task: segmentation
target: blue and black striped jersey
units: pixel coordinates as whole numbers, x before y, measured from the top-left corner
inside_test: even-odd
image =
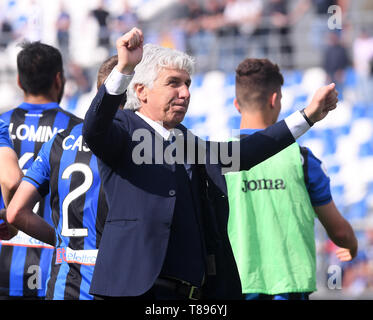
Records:
[[[52,247],[37,240],[19,231],[18,235],[9,241],[0,241],[0,294],[5,295],[22,297],[44,297],[46,289],[46,281],[48,277],[53,251]],[[36,104],[22,103],[18,107],[0,115],[0,119],[4,120],[9,126],[10,135],[13,141],[14,149],[18,155],[20,167],[24,172],[29,168],[36,157],[43,143],[51,139],[54,134],[65,129],[73,127],[82,120],[59,107],[58,103]],[[49,195],[35,207],[34,211],[51,224],[51,212],[49,204]]]
[[[48,282],[47,294],[46,298],[58,300],[67,299],[90,299],[94,298],[89,294],[89,289],[103,228],[107,213],[107,205],[98,170],[97,159],[85,144],[82,135],[82,123],[72,128],[59,133],[43,146],[37,158],[25,175],[23,180],[35,185],[42,197],[50,192],[50,203],[52,211],[52,218],[57,237],[56,246],[52,263],[51,276]]]

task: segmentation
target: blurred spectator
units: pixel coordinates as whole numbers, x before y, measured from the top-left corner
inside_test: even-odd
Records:
[[[349,262],[346,262],[342,264],[343,275],[342,280],[342,288],[352,296],[358,296],[364,293],[365,291],[373,288],[372,277],[372,271],[368,260],[366,255],[363,251],[359,251],[359,252],[355,259]]]
[[[90,91],[92,85],[91,83],[92,81],[87,71],[79,65],[73,62],[70,62],[68,66],[67,75],[68,78],[72,78],[76,83],[79,89],[80,93],[85,93],[89,91]]]
[[[327,35],[327,45],[323,57],[323,67],[327,74],[327,83],[334,82],[339,89],[339,94],[343,93],[340,86],[343,84],[345,72],[346,68],[350,65],[350,61],[346,47],[342,43],[339,35],[335,32],[329,32]]]
[[[223,15],[225,7],[221,0],[206,0],[203,12],[201,19],[201,25],[202,29],[208,32],[214,33],[218,36],[222,35],[223,30],[222,29]]]
[[[203,13],[203,9],[198,0],[179,0],[178,3],[175,16],[175,19],[179,26],[183,28],[188,36],[196,33],[201,30],[201,26],[200,19]]]
[[[42,33],[43,27],[42,23],[43,19],[43,12],[41,4],[36,0],[29,0],[28,7],[27,5],[27,9],[26,22],[27,20],[25,38],[30,41],[41,41],[42,37]]]
[[[154,41],[150,41],[158,44],[164,47],[166,47],[176,49],[182,51],[186,51],[186,48],[185,37],[181,29],[178,28],[174,26],[175,27],[169,28],[165,27],[160,30],[155,34],[154,35]]]
[[[105,8],[105,0],[100,0],[98,5],[96,9],[92,10],[91,14],[96,20],[99,26],[98,45],[99,46],[109,49],[110,45],[110,38],[109,23],[110,13]]]
[[[363,0],[362,5],[362,10],[365,11],[373,11],[373,2],[370,0]]]
[[[23,2],[23,6],[21,6],[16,2],[11,6],[14,7],[12,14],[13,18],[12,24],[16,41],[20,42],[24,40],[31,41],[40,41],[42,37],[43,26],[42,24],[44,11],[38,1],[34,0],[30,0]]]
[[[194,50],[198,50],[199,36],[202,31],[200,20],[203,13],[203,9],[197,0],[178,0],[177,7],[175,15],[175,19],[174,24],[175,24],[182,29],[185,37],[186,47],[187,54],[196,55]],[[196,44],[193,43],[196,42]]]
[[[260,30],[259,28],[262,17],[263,5],[263,0],[227,0],[223,14],[223,22],[225,30],[225,34],[231,36],[230,38],[226,38],[222,43],[223,48],[220,54],[219,65],[223,71],[228,72],[234,71],[239,62],[249,55],[254,56],[259,56],[257,39],[254,36],[260,36]]]
[[[328,10],[330,6],[337,5],[341,9],[342,15],[342,22],[344,23],[346,19],[346,13],[348,12],[349,4],[349,0],[299,0],[291,16],[292,23],[300,21],[305,13],[312,10],[315,16],[312,19],[311,29],[309,33],[311,42],[314,48],[320,50],[324,50],[326,45],[325,40],[325,33],[329,31],[328,26],[328,20],[330,17]]]
[[[179,0],[179,5],[178,12],[176,15],[176,23],[184,31],[186,46],[186,51],[197,58],[197,63],[198,67],[201,71],[205,71],[211,67],[217,64],[214,54],[216,53],[216,41],[218,25],[218,18],[222,15],[223,9],[221,2],[218,0],[208,0],[203,7],[198,0],[193,0],[189,1],[185,0]]]
[[[0,49],[4,49],[7,48],[8,44],[13,40],[13,28],[10,22],[9,22],[6,18],[1,21],[0,38]]]
[[[357,79],[357,99],[362,102],[373,104],[373,37],[369,35],[368,31],[365,29],[363,29],[353,43],[353,65],[356,73]]]
[[[129,1],[125,0],[123,4],[123,12],[118,15],[112,18],[109,23],[110,35],[110,47],[111,45],[109,56],[115,54],[116,50],[116,39],[130,30],[134,27],[139,27],[139,19],[136,13],[130,5]]]
[[[78,64],[74,62],[69,62],[67,66],[66,79],[66,87],[64,100],[64,104],[67,110],[74,113],[78,101],[81,96],[82,95],[90,91],[92,87],[92,81],[93,77],[91,75],[88,70],[84,69],[83,67]]]
[[[232,26],[238,28],[238,32],[243,35],[251,35],[256,31],[261,20],[263,7],[263,0],[227,0],[225,7],[223,16],[224,18],[224,22],[226,26]]]
[[[289,17],[289,0],[268,0],[268,2],[264,8],[263,13],[263,22],[261,27],[258,32],[258,35],[261,36],[263,43],[263,52],[265,56],[272,56],[277,57],[279,53],[279,59],[277,59],[282,67],[289,69],[293,69],[293,46],[291,38],[292,25],[291,25]]]
[[[57,39],[58,45],[64,60],[68,58],[69,56],[70,33],[71,20],[70,15],[66,9],[65,8],[63,4],[62,3],[60,10],[56,23]]]
[[[208,65],[209,69],[214,68],[223,68],[224,61],[230,60],[231,56],[225,54],[225,52],[222,52],[221,47],[227,45],[227,36],[230,36],[229,31],[227,34],[227,30],[223,28],[224,21],[223,20],[223,15],[225,8],[224,3],[220,0],[206,0],[204,3],[203,13],[200,19],[201,26],[203,34],[203,41],[208,47],[206,59],[209,63]],[[223,57],[225,60],[222,60]],[[225,38],[221,37],[225,36]]]
[[[12,24],[13,22],[14,17],[15,9],[14,10],[15,5],[14,1],[9,1],[5,4],[4,1],[0,2],[0,50],[6,49],[10,43],[14,40],[15,36],[14,35],[14,28]]]

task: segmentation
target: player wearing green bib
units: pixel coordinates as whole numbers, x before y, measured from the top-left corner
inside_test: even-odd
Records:
[[[316,290],[316,261],[314,227],[315,217],[319,219],[333,242],[342,248],[336,255],[342,260],[349,260],[357,255],[357,241],[351,226],[340,214],[331,197],[329,179],[321,167],[321,163],[308,148],[302,148],[295,143],[248,171],[226,174],[230,212],[228,226],[229,236],[240,275],[243,293],[247,299],[307,299],[309,294]],[[283,78],[277,66],[265,59],[246,59],[236,69],[236,93],[235,106],[241,114],[241,135],[251,134],[276,122],[281,109],[281,89]]]
[[[231,173],[226,175],[230,208],[229,229],[229,234],[240,273],[243,293],[263,293],[271,295],[287,292],[311,292],[316,290],[315,270],[316,266],[314,232],[314,220],[315,216],[305,184],[299,145],[295,143],[283,151],[249,171],[245,171],[238,173]]]

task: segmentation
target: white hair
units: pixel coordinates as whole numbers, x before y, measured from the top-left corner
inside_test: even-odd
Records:
[[[143,50],[143,56],[141,61],[135,68],[135,73],[127,89],[127,101],[125,105],[125,109],[137,110],[140,106],[140,102],[135,91],[135,84],[142,84],[151,89],[154,83],[157,78],[160,70],[163,68],[169,68],[187,71],[190,76],[194,73],[195,62],[194,58],[178,50],[167,48],[152,44],[145,44]]]

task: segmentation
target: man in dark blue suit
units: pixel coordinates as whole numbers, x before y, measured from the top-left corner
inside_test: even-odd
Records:
[[[98,158],[109,210],[100,245],[90,292],[99,298],[128,297],[147,299],[241,299],[241,286],[236,266],[227,234],[228,207],[227,192],[223,170],[247,170],[291,144],[315,122],[324,118],[328,112],[336,107],[337,95],[333,84],[319,89],[308,107],[267,129],[236,142],[219,143],[205,142],[190,133],[181,123],[188,108],[190,97],[189,88],[195,60],[187,55],[178,51],[153,45],[143,46],[143,36],[141,30],[135,28],[117,40],[118,63],[96,95],[85,117],[83,135],[88,145]],[[126,89],[127,93],[126,110],[117,110]]]

